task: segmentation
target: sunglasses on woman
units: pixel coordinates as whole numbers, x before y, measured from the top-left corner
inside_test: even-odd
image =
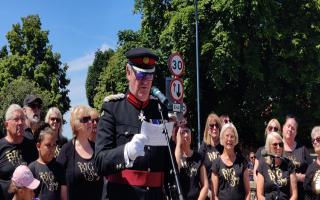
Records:
[[[278,132],[279,128],[278,127],[270,126],[268,128],[269,133],[270,132]]]
[[[275,148],[279,146],[281,148],[283,148],[284,144],[285,143],[281,142],[279,143],[272,143],[272,146]]]
[[[219,128],[218,124],[214,123],[215,124],[209,124],[209,126],[211,129],[215,128],[219,129]]]
[[[81,120],[78,120],[82,123],[89,123],[87,122],[91,121],[91,116],[86,116],[79,119]]]
[[[317,138],[312,139],[312,144],[319,143],[320,143],[320,137],[315,137]]]
[[[51,121],[59,123],[61,122],[61,119],[59,118],[54,117],[50,118],[50,122]]]

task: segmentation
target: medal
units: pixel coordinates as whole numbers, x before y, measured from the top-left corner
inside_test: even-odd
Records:
[[[145,121],[146,119],[146,117],[144,115],[142,110],[141,110],[139,115],[138,118],[141,122]]]

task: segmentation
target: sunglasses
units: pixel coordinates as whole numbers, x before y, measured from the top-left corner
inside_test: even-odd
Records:
[[[99,118],[95,118],[90,120],[93,122],[98,123],[99,122]]]
[[[53,117],[49,119],[51,120],[49,121],[56,121],[54,122],[60,123],[62,121],[60,120],[62,119]]]
[[[209,126],[211,129],[215,128],[219,129],[219,128],[218,124],[209,124]]]
[[[249,158],[251,159],[255,159],[257,157],[255,156],[251,157]]]
[[[91,121],[91,116],[86,116],[79,119],[81,120],[78,120],[82,123],[89,123],[87,122]]]
[[[31,108],[31,109],[35,109],[36,108],[41,109],[42,105],[41,107],[41,104],[34,103],[27,106]]]
[[[225,119],[223,120],[225,124],[230,123],[231,123],[233,122],[229,119]]]
[[[285,143],[281,142],[279,143],[272,143],[272,146],[275,148],[279,146],[281,148],[283,148],[284,144]]]
[[[312,144],[319,143],[320,143],[320,137],[316,137],[315,139],[312,139]]]
[[[277,127],[269,126],[268,129],[269,132],[275,131],[273,132],[278,132],[279,128]]]
[[[137,71],[132,67],[131,68],[133,71],[135,75],[137,81],[138,80],[144,80],[149,81],[153,80],[154,76],[154,73],[149,73],[145,72]]]

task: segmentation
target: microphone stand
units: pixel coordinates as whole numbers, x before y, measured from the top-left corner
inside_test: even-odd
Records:
[[[162,108],[160,104],[158,102],[158,108],[161,115],[161,118],[164,125],[163,133],[165,134],[166,139],[169,152],[169,154],[173,170],[175,178],[176,184],[177,184],[177,188],[179,199],[180,200],[184,200],[182,193],[182,192],[178,175],[175,163],[173,157],[172,152],[170,146],[170,141],[164,119],[163,114]]]

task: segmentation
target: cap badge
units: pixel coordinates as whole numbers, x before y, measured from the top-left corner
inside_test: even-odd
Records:
[[[144,57],[143,59],[143,63],[146,64],[150,63],[149,62],[149,58],[148,57]]]

